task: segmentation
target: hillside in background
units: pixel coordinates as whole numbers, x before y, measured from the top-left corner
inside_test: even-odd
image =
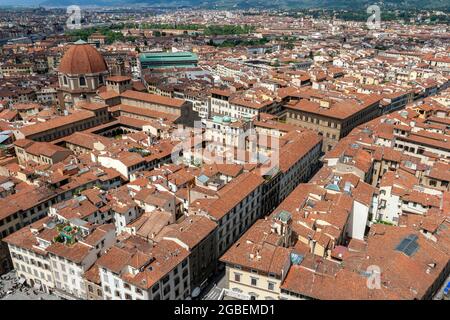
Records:
[[[76,4],[82,6],[121,6],[142,5],[164,7],[197,7],[201,8],[238,9],[258,8],[277,9],[285,9],[289,8],[294,9],[317,8],[340,9],[362,9],[375,3],[391,9],[430,9],[434,8],[445,9],[450,9],[450,0],[386,0],[376,2],[372,0],[2,0],[2,5],[33,5],[56,6],[67,6]]]

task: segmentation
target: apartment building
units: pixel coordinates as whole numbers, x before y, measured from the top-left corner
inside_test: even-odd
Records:
[[[101,281],[98,266],[97,264],[94,264],[89,270],[85,272],[84,277],[85,281],[86,293],[87,293],[86,298],[88,300],[103,300],[103,291],[101,285]]]
[[[0,230],[1,238],[5,238],[9,235],[19,230],[23,227],[32,223],[45,216],[49,206],[57,201],[61,200],[62,196],[44,188],[37,188],[23,192],[19,192],[0,200],[2,209],[0,216]],[[12,267],[11,262],[7,248],[7,246],[4,242],[0,242],[0,246],[2,249],[2,253],[0,267],[1,265],[0,271],[3,273],[8,271]]]
[[[108,138],[98,135],[87,132],[76,132],[66,137],[62,138],[61,145],[70,150],[77,156],[82,154],[91,152],[95,150],[104,150],[111,146],[111,143]]]
[[[33,223],[27,227],[25,227],[5,238],[3,240],[8,246],[13,266],[16,271],[19,278],[26,282],[29,286],[48,293],[53,293],[55,285],[51,266],[48,255],[45,249],[45,241],[48,237],[41,233],[44,231],[46,223],[49,223],[51,219],[47,217]]]
[[[98,226],[75,220],[69,223],[60,223],[52,217],[46,217],[22,229],[7,237],[4,241],[8,244],[13,264],[19,275],[23,279],[30,285],[49,293],[54,293],[69,299],[86,297],[86,290],[83,276],[85,271],[90,268],[103,251],[115,243],[115,233],[112,225],[104,225]]]
[[[99,270],[104,300],[179,300],[187,298],[191,293],[188,251],[181,246],[172,241],[163,240],[154,245],[145,240],[131,236],[114,246],[97,261]]]
[[[230,146],[241,149],[246,150],[246,144],[245,134],[250,132],[250,128],[252,124],[250,121],[245,121],[239,120],[226,116],[214,116],[210,119],[205,120],[206,127],[204,137],[205,135],[205,140],[216,144],[230,147]]]
[[[254,118],[258,118],[261,113],[279,114],[281,110],[281,105],[272,95],[261,88],[248,90],[243,92],[232,92],[229,90],[224,90],[217,88],[215,88],[210,91],[211,97],[210,99],[211,103],[211,116],[217,115],[222,116],[226,116],[238,119],[250,120]]]
[[[78,167],[70,164],[64,166],[62,171],[56,173],[53,171],[44,173],[50,176],[63,173],[67,175],[66,179],[47,180],[49,187],[42,186],[38,187],[28,187],[20,190],[12,194],[5,198],[0,199],[0,205],[2,208],[0,215],[0,239],[5,237],[38,220],[46,216],[50,207],[65,200],[69,199],[78,192],[92,187],[98,185],[106,189],[112,188],[122,184],[119,174],[113,170],[104,171],[92,168],[92,172],[88,170],[82,170]],[[10,259],[6,245],[0,241],[0,252],[3,254],[0,258],[1,273],[6,272],[10,269],[11,265]],[[31,174],[23,179],[32,184],[34,180],[25,180],[27,179],[35,178],[35,174]]]
[[[240,299],[263,300],[277,300],[281,292],[280,287],[290,268],[292,259],[296,257],[291,248],[287,248],[291,243],[291,229],[289,225],[292,221],[289,212],[282,212],[272,219],[258,220],[220,259],[226,266],[226,271],[227,295],[232,296],[237,294]]]
[[[147,162],[139,153],[123,151],[115,154],[101,153],[96,152],[96,156],[93,152],[92,154],[93,158],[99,163],[103,166],[107,168],[113,168],[119,172],[128,179],[130,179],[133,173],[146,169]]]
[[[331,97],[317,91],[310,90],[305,94],[300,94],[300,101],[291,100],[288,104],[284,104],[285,110],[285,118],[287,123],[313,130],[322,135],[324,140],[323,147],[324,152],[331,150],[337,143],[341,139],[350,133],[351,130],[359,125],[375,118],[380,114],[380,110],[379,106],[381,98],[377,95],[361,96],[357,98],[341,97],[337,98]]]
[[[447,138],[447,135],[441,134],[433,134],[430,132],[412,132],[408,133],[405,133],[405,135],[396,135],[393,147],[394,149],[402,152],[408,155],[415,156],[420,158],[424,160],[428,159],[429,154],[433,154],[442,159],[450,159],[450,142]]]
[[[19,64],[13,63],[15,64],[11,64],[7,63],[9,64],[4,64],[0,66],[0,74],[4,77],[20,75],[30,75],[34,72],[32,64]]]
[[[217,257],[214,253],[217,251],[216,246],[217,234],[216,236],[217,227],[217,223],[205,217],[199,216],[190,216],[185,218],[182,222],[174,224],[164,227],[156,238],[156,242],[161,239],[169,241],[173,241],[189,251],[190,287],[194,297],[196,288],[203,289],[207,283],[207,279],[217,270]]]
[[[42,122],[37,123],[21,128],[16,135],[16,139],[27,139],[42,142],[47,142],[59,139],[72,134],[77,131],[82,131],[102,124],[108,121],[109,117],[106,106],[95,104],[86,104],[81,107],[84,110],[79,110],[69,115],[55,118]]]
[[[216,257],[221,256],[230,245],[250,226],[261,214],[259,206],[261,199],[261,193],[264,180],[261,176],[253,172],[247,172],[240,175],[227,184],[218,191],[219,199],[214,199],[196,200],[189,208],[189,214],[198,214],[207,216],[218,224],[217,237],[217,246]],[[238,193],[236,187],[240,188]]]
[[[284,137],[285,140],[289,139],[286,145],[282,146],[278,152],[279,160],[279,171],[281,175],[279,186],[279,201],[283,201],[300,183],[305,182],[315,173],[319,166],[319,160],[321,153],[323,141],[322,137],[311,131],[297,132],[299,131],[294,131]]]
[[[421,183],[423,185],[431,188],[435,188],[442,191],[450,191],[450,164],[442,162],[436,162],[433,167],[427,170],[422,178]]]
[[[29,161],[34,162],[40,165],[52,165],[64,160],[73,153],[70,150],[50,143],[44,142],[37,142],[27,139],[21,139],[14,142],[14,147],[17,158],[20,166],[24,164]]]
[[[85,272],[90,268],[106,249],[110,248],[115,242],[115,230],[112,224],[102,225],[97,227],[93,227],[87,223],[79,221],[75,221],[63,227],[59,238],[56,238],[54,243],[50,244],[45,250],[48,251],[54,279],[55,279],[55,293],[67,298],[73,298],[77,299],[86,297],[86,291],[85,282],[83,277]],[[60,237],[65,238],[65,243],[58,242]]]

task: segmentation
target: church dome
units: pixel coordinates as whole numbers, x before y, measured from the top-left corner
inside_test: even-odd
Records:
[[[58,71],[64,74],[76,75],[87,74],[94,74],[103,72],[108,71],[107,65],[102,55],[92,46],[83,41],[78,41],[71,45],[68,49],[61,60]]]

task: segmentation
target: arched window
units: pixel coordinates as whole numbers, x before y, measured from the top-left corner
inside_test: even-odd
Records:
[[[250,296],[251,300],[257,300],[258,298],[258,294],[257,294],[253,292],[249,292],[248,295]]]
[[[80,77],[79,80],[80,86],[86,86],[86,81],[85,77]]]

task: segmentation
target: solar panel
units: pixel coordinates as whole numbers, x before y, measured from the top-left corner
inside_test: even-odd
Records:
[[[404,249],[405,254],[407,254],[409,256],[413,255],[417,250],[419,246],[414,240],[412,243],[411,241],[405,250]]]
[[[401,251],[403,252],[406,247],[407,247],[410,242],[411,241],[407,239],[403,239],[400,243],[396,248],[396,250]]]
[[[399,245],[397,245],[396,250],[404,253],[409,256],[413,255],[417,250],[418,250],[419,246],[417,242],[418,236],[413,234],[412,234],[410,235],[409,235],[401,241]]]
[[[303,255],[294,253],[291,253],[290,256],[292,264],[298,265],[303,261],[304,257]]]

